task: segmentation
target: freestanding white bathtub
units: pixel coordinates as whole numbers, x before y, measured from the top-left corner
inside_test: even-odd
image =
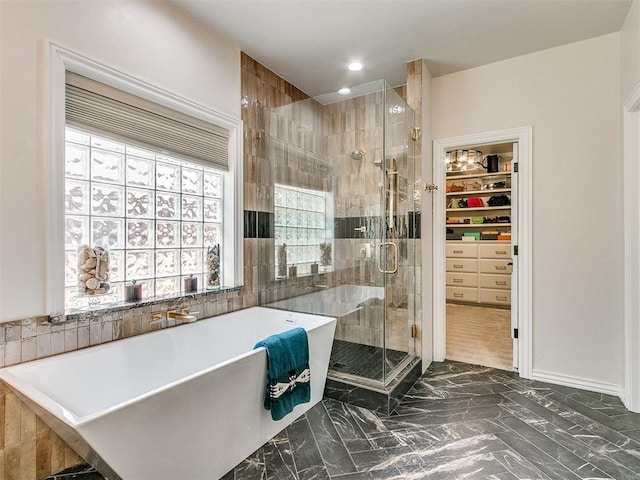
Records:
[[[109,479],[140,480],[162,479],[209,480],[221,477],[319,401],[323,394],[336,320],[332,318],[259,307],[254,307],[189,324],[11,367],[0,370],[0,379],[10,385],[65,440]],[[266,377],[266,354],[263,348],[252,350],[256,342],[272,334],[287,330],[299,325],[308,331],[311,375],[311,402],[296,406],[293,412],[275,423],[263,406]]]

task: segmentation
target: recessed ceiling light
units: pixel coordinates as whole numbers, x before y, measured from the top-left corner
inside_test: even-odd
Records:
[[[361,63],[357,62],[353,62],[348,65],[348,69],[352,71],[359,71],[363,69],[364,65]]]
[[[339,90],[338,89],[338,93],[342,95],[346,95],[352,92],[351,91],[349,88],[344,87]]]

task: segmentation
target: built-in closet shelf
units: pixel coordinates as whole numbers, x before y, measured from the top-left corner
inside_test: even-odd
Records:
[[[498,189],[482,190],[470,191],[454,192],[450,192],[446,193],[446,196],[462,196],[485,195],[499,193],[509,192],[512,190],[509,188],[500,188]]]
[[[498,158],[486,158],[487,164],[482,168],[496,170],[489,172],[485,170],[446,171],[446,196],[445,200],[446,224],[446,239],[456,243],[458,249],[473,251],[484,249],[488,241],[510,243],[512,226],[518,225],[511,217],[512,211],[511,201],[517,198],[517,184],[512,184],[512,163],[511,156],[506,150],[513,147],[510,143],[498,146],[480,145],[478,151],[489,151]],[[471,286],[460,283],[463,279],[456,277],[455,281],[448,285],[448,299],[467,302],[484,302],[482,292],[471,293],[464,288]],[[459,156],[459,152],[448,152],[452,169]],[[479,276],[478,269],[463,270],[463,277],[468,279],[466,274],[474,272]],[[468,260],[480,261],[481,257],[472,254]],[[501,299],[488,300],[488,303],[504,303]],[[459,271],[457,266],[452,266],[450,273]],[[501,272],[488,272],[496,275]],[[469,205],[466,209],[459,206]]]
[[[485,211],[506,210],[510,210],[511,206],[509,205],[505,205],[507,206],[491,207],[482,207],[460,208],[447,208],[446,211],[449,212],[455,212],[478,211]]]
[[[507,171],[505,172],[500,172],[484,173],[464,175],[460,175],[451,172],[447,172],[447,180],[457,180],[461,179],[480,178],[488,177],[503,176],[510,176],[512,171]]]
[[[446,226],[448,228],[471,227],[479,228],[496,227],[510,227],[512,223],[489,223],[475,224],[451,223],[447,223]]]

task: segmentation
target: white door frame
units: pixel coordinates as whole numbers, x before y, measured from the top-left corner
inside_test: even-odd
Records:
[[[639,237],[640,227],[639,209],[640,205],[639,189],[640,185],[640,82],[624,104],[623,113],[623,174],[624,238],[624,376],[623,401],[628,409],[635,412],[640,412],[640,353],[638,349],[640,345],[640,241]]]
[[[446,353],[445,259],[446,255],[445,230],[446,226],[445,195],[446,176],[445,155],[446,150],[470,147],[477,145],[518,142],[518,151],[517,230],[516,234],[518,249],[517,291],[518,345],[518,372],[522,378],[531,378],[532,368],[532,259],[531,255],[532,241],[531,167],[532,153],[532,126],[522,127],[434,140],[433,155],[433,181],[438,188],[434,193],[433,204],[433,313],[433,361],[444,361]]]

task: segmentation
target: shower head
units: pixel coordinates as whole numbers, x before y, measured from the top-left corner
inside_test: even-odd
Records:
[[[354,160],[362,160],[362,159],[366,153],[366,150],[362,149],[355,149],[351,154],[351,158]]]

